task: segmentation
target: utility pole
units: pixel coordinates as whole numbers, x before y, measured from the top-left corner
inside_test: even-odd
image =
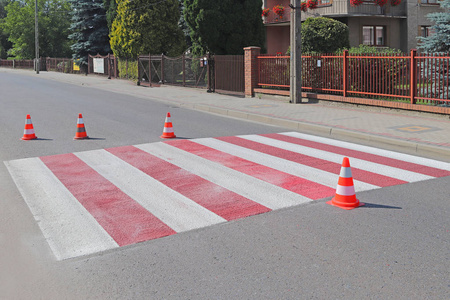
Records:
[[[39,74],[40,67],[39,56],[39,39],[38,20],[38,0],[35,0],[35,57],[36,59],[35,64],[36,70],[36,74]]]
[[[291,8],[290,35],[291,33],[290,40],[290,101],[292,103],[302,103],[301,84],[301,71],[302,67],[301,50],[301,11],[300,7],[301,3],[301,0],[291,0],[290,6]]]

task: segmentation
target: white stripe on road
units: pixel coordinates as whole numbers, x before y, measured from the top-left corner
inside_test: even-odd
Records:
[[[197,156],[164,143],[155,143],[151,144],[137,145],[136,147],[161,158],[171,163],[203,178],[271,209],[276,209],[301,204],[312,200],[308,198],[255,178],[237,171],[230,169],[219,164]]]
[[[257,142],[297,153],[332,162],[340,164],[342,163],[342,155],[313,148],[303,146],[256,135],[247,135],[245,136],[239,136],[239,137],[256,142]],[[434,177],[417,173],[372,162],[350,157],[351,159],[351,167],[360,169],[386,176],[409,182],[413,182],[426,180],[434,178]]]
[[[44,164],[39,158],[28,158],[6,162],[5,163],[20,192],[28,205],[42,232],[54,254],[57,260],[61,260],[107,250],[118,247],[118,245],[83,206],[79,202]]]
[[[357,144],[316,136],[294,132],[288,132],[279,134],[303,139],[335,146],[363,152],[367,153],[386,157],[407,162],[418,164],[439,169],[446,170],[450,170],[450,163],[448,163],[431,159],[401,153]]]
[[[141,205],[151,213],[177,232],[186,231],[225,222],[226,220],[203,207],[195,202],[180,194],[105,150],[94,150],[92,151],[74,153],[75,155]]]
[[[273,156],[253,150],[211,138],[203,138],[199,139],[195,139],[195,142],[227,153],[280,171],[299,177],[324,185],[329,187],[336,188],[338,180],[337,174],[335,174],[311,167]],[[377,186],[356,180],[354,180],[355,188],[358,191],[365,191],[380,188]]]

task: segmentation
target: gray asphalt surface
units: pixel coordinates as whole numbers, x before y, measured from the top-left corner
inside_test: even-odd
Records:
[[[449,213],[450,177],[442,178],[358,193],[358,199],[367,205],[349,212],[325,204],[326,198],[313,203],[272,212],[121,248],[96,255],[56,262],[37,224],[2,163],[0,170],[0,242],[2,250],[0,256],[0,299],[11,299],[446,299],[450,298],[449,271]],[[177,137],[187,138],[287,131],[286,129],[230,119],[185,109],[176,104],[112,93],[90,87],[86,88],[25,75],[0,72],[0,109],[3,113],[0,119],[0,159],[5,160],[159,141],[166,112],[171,111]],[[30,112],[39,141],[21,142],[25,116]],[[88,135],[94,139],[86,141],[74,141],[77,114],[82,112]]]

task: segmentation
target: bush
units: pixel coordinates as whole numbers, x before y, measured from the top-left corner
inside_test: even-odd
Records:
[[[139,80],[138,79],[138,61],[133,59],[128,59],[128,69],[127,66],[127,59],[118,59],[119,78],[123,78],[135,81]]]
[[[306,21],[302,23],[301,34],[302,52],[307,53],[317,52],[320,53],[332,53],[339,49],[345,48],[349,48],[349,30],[347,25],[334,19],[322,17],[318,17],[316,18],[308,18]]]

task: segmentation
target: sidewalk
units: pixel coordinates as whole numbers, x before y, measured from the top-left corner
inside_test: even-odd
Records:
[[[37,74],[28,70],[15,70],[0,68],[0,72],[18,72],[42,79],[49,79],[87,87],[99,89],[147,99],[155,100],[186,108],[199,110],[208,112],[282,127],[292,130],[364,144],[442,160],[450,162],[450,115],[435,115],[423,113],[328,102],[294,104],[290,104],[288,99],[284,97],[263,96],[252,98],[244,98],[213,93],[208,93],[204,90],[200,89],[166,86],[151,88],[140,87],[132,82],[124,80],[109,80],[105,77],[92,75],[87,76],[66,74],[51,72],[41,72]]]

